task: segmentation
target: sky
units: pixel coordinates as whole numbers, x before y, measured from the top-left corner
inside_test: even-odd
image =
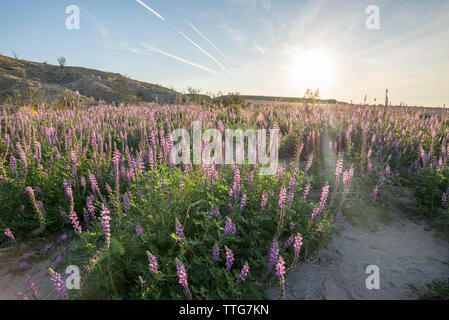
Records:
[[[237,92],[241,94],[302,97],[307,88],[320,89],[321,97],[356,103],[362,102],[366,94],[368,103],[384,101],[387,87],[391,103],[435,107],[449,104],[449,0],[408,1],[402,0],[309,0],[66,0],[15,0],[0,2],[0,54],[10,56],[15,52],[21,59],[57,64],[56,57],[64,56],[69,66],[78,66],[119,73],[138,80],[159,84],[184,92],[189,87],[200,89],[202,93]],[[67,6],[79,7],[79,29],[67,28],[67,20],[75,22],[73,11],[66,13]]]

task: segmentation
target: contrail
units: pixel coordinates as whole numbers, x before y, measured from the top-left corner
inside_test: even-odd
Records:
[[[197,29],[194,25],[187,21],[186,21],[191,28],[192,28],[205,40],[213,47],[224,57],[225,57],[224,53],[216,47],[212,41],[211,41]]]
[[[227,71],[227,69],[218,61],[211,55],[197,44],[191,39],[182,32],[177,29],[178,28],[174,28],[177,32],[183,36],[184,38],[190,42],[205,54],[210,58],[217,64],[225,71]]]
[[[164,21],[166,21],[161,15],[147,5],[140,0],[136,0],[136,1],[150,11],[159,18]]]
[[[160,54],[166,56],[184,63],[195,67],[207,72],[212,73],[216,75],[220,75],[217,71],[195,63],[184,59],[174,55],[166,52],[154,47],[143,44],[140,45],[142,46],[149,50]]]

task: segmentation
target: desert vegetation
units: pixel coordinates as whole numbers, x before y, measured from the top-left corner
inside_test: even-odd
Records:
[[[298,262],[311,256],[332,236],[336,224],[345,212],[343,203],[363,199],[375,205],[381,201],[387,186],[398,185],[409,188],[419,200],[420,212],[441,230],[447,230],[449,223],[448,115],[403,107],[382,107],[334,105],[315,106],[232,105],[228,106],[183,104],[179,105],[142,104],[113,106],[102,104],[88,107],[77,104],[76,96],[70,109],[54,109],[42,104],[37,107],[3,108],[0,125],[0,211],[1,247],[16,246],[29,239],[63,234],[71,244],[61,258],[65,264],[81,266],[81,290],[66,291],[57,267],[49,273],[60,298],[117,299],[223,299],[264,298],[264,288],[281,284]],[[194,165],[173,165],[169,155],[176,141],[171,141],[170,134],[175,128],[190,128],[195,120],[200,120],[203,129],[217,128],[222,132],[227,128],[278,128],[281,134],[279,152],[283,159],[275,175],[260,176],[257,164],[218,165],[213,163]],[[336,166],[326,172],[326,162],[331,152],[337,160]],[[352,192],[351,183],[356,183],[357,192]],[[26,263],[16,267],[27,269]]]

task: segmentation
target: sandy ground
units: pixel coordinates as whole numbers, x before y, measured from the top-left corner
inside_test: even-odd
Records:
[[[26,244],[26,248],[21,248],[21,245],[15,245],[11,247],[0,249],[0,300],[18,300],[18,293],[24,293],[32,300],[31,292],[28,290],[27,277],[30,276],[35,283],[37,288],[38,296],[39,300],[49,300],[58,298],[54,292],[48,268],[55,268],[57,265],[56,259],[59,254],[61,249],[58,247],[58,243],[52,243],[53,248],[47,251],[44,249],[48,242],[36,241]],[[22,270],[19,265],[25,261],[28,265],[27,269]],[[24,253],[29,253],[31,257],[25,258],[22,257]]]
[[[398,217],[390,225],[379,225],[376,231],[363,230],[344,221],[340,223],[339,228],[340,233],[334,237],[328,247],[321,250],[319,259],[314,262],[304,262],[298,265],[286,281],[286,299],[362,299],[366,300],[389,299],[416,299],[417,297],[410,288],[410,283],[421,289],[425,284],[434,280],[449,281],[449,266],[442,263],[449,260],[449,242],[435,237],[435,232],[424,222],[416,223],[404,217]],[[367,289],[365,283],[370,274],[365,273],[368,265],[378,265],[380,273],[380,289]],[[266,292],[270,299],[278,299],[280,288],[272,288]]]
[[[387,224],[378,223],[375,231],[352,225],[343,219],[338,226],[338,233],[331,241],[327,247],[322,249],[318,259],[313,262],[304,262],[298,265],[286,280],[286,299],[414,299],[418,298],[409,285],[412,284],[419,288],[423,288],[425,284],[435,280],[449,281],[449,265],[442,262],[449,262],[449,241],[436,238],[436,231],[423,221],[419,222],[410,220],[407,214],[396,209],[391,216],[391,221]],[[337,156],[329,146],[329,137],[325,132],[322,147],[324,166],[328,173],[333,175]],[[366,268],[371,265],[379,266],[380,280],[380,289],[370,289],[366,288],[366,279],[371,275],[366,273]],[[269,299],[275,299],[279,297],[280,290],[278,286],[267,291]]]

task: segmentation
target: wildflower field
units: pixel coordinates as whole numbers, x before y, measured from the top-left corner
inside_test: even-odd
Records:
[[[52,281],[60,299],[263,299],[267,288],[280,285],[280,299],[284,298],[285,279],[300,261],[309,259],[331,237],[339,220],[346,214],[344,204],[361,198],[375,206],[387,188],[393,185],[410,188],[419,205],[419,211],[441,230],[449,228],[449,169],[447,165],[449,154],[449,116],[445,110],[382,106],[319,105],[234,105],[227,107],[212,105],[169,105],[149,104],[112,106],[101,104],[93,106],[75,106],[69,109],[56,109],[43,105],[12,110],[5,107],[0,112],[0,247],[18,247],[33,238],[59,237],[70,244],[55,268],[48,271],[48,281]],[[202,129],[214,128],[223,133],[226,129],[279,129],[279,165],[273,175],[259,175],[260,164],[173,164],[169,154],[176,143],[169,134],[180,127],[191,131],[193,121],[201,121]],[[67,290],[63,279],[67,265],[80,266],[80,290]],[[29,291],[21,294],[22,299],[38,299],[39,289],[28,277]],[[16,268],[27,269],[26,261]],[[211,142],[202,141],[203,150]]]

